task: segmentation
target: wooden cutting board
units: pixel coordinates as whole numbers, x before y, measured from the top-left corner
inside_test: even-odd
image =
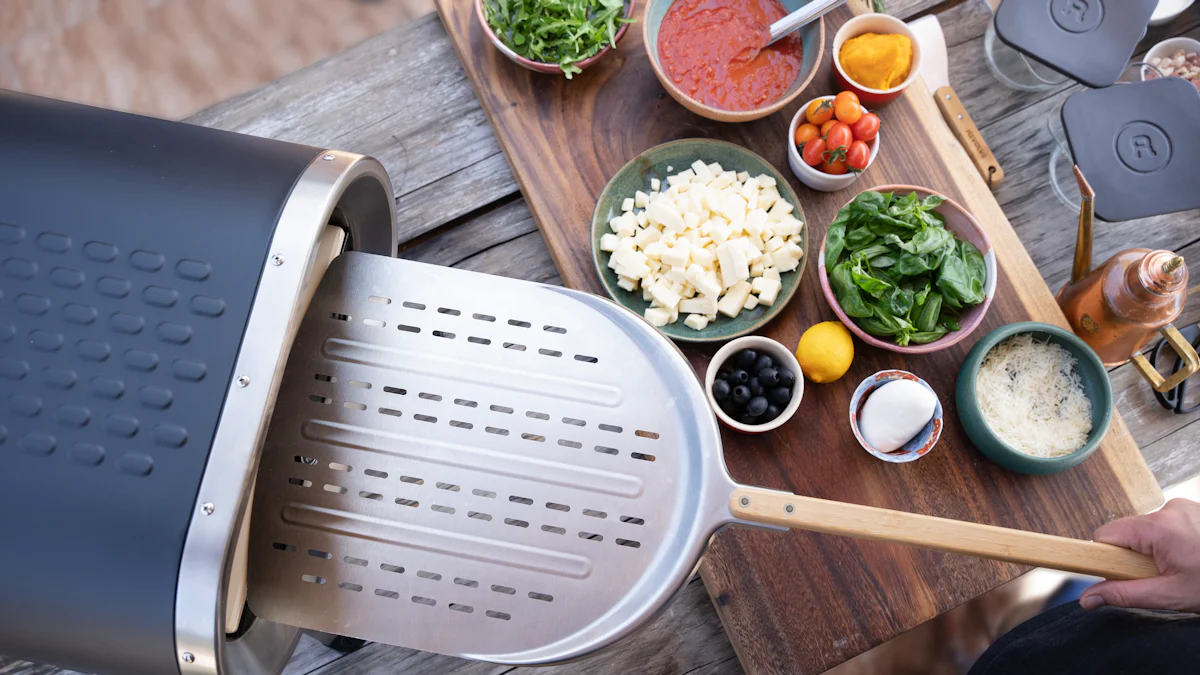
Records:
[[[1076,468],[1056,476],[1030,477],[1006,471],[978,454],[962,431],[954,406],[955,383],[960,364],[975,341],[997,326],[1030,319],[1066,325],[1040,274],[992,196],[944,124],[932,98],[919,80],[896,102],[882,111],[882,146],[878,159],[851,189],[831,194],[813,192],[792,177],[786,158],[787,130],[797,106],[815,96],[835,92],[828,50],[810,89],[778,114],[752,123],[729,125],[698,118],[669,98],[655,77],[643,47],[641,25],[633,25],[614,52],[572,80],[529,72],[508,61],[488,42],[476,20],[471,0],[436,0],[441,16],[567,286],[604,294],[593,267],[589,232],[594,203],[610,177],[630,158],[662,142],[689,137],[711,137],[742,144],[769,160],[792,181],[806,214],[814,255],[836,211],[862,189],[889,183],[920,185],[951,196],[971,211],[987,230],[1002,266],[996,297],[982,326],[959,345],[929,356],[905,357],[859,345],[853,368],[838,383],[807,386],[797,417],[776,432],[754,437],[723,431],[725,460],[735,480],[819,497],[1082,538],[1106,521],[1155,508],[1163,497],[1119,416],[1098,453]],[[731,529],[717,535],[700,571],[747,673],[818,673],[1021,574],[1023,567],[824,535]],[[846,423],[852,389],[867,375],[885,368],[907,368],[927,380],[940,395],[947,421],[940,445],[928,456],[911,464],[895,465],[875,460],[857,445]],[[797,295],[763,333],[791,347],[812,323],[836,319],[820,291],[816,264],[809,264]],[[857,0],[826,18],[827,42],[853,11],[866,11]],[[700,374],[715,348],[684,348]]]

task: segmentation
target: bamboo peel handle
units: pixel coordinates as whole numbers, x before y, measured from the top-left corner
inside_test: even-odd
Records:
[[[736,489],[729,498],[732,515],[743,520],[798,529],[911,546],[1115,579],[1133,579],[1157,576],[1159,571],[1152,557],[1112,545],[879,508],[793,495],[779,492],[746,487]]]

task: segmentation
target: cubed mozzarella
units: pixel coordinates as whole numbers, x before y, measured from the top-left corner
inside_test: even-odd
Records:
[[[715,260],[715,256],[709,251],[702,246],[693,246],[690,252],[691,259],[700,266],[710,268]]]
[[[774,267],[767,267],[764,271],[762,276],[766,278],[773,279],[778,281],[781,277],[779,271]]]
[[[718,311],[723,314],[731,318],[735,318],[743,308],[751,290],[751,284],[746,281],[740,281],[728,289],[727,293],[718,301]]]
[[[736,174],[731,171],[724,171],[715,177],[708,185],[711,188],[721,190],[730,186],[736,178]]]
[[[696,160],[691,166],[691,168],[695,173],[697,181],[703,183],[708,183],[714,177],[712,173],[704,162],[700,160]]]
[[[781,283],[776,280],[761,277],[754,280],[752,285],[752,289],[756,294],[760,303],[767,305],[772,305],[776,299],[781,288]]]
[[[690,246],[685,238],[677,241],[675,246],[664,252],[661,259],[664,264],[685,268],[690,260]]]
[[[667,310],[660,308],[653,307],[645,309],[644,318],[652,325],[658,327],[667,325],[670,321],[670,314]]]
[[[682,300],[679,305],[679,311],[683,313],[696,313],[704,315],[712,314],[717,312],[718,301],[716,296],[704,295],[698,295],[690,299]]]
[[[600,250],[608,252],[615,252],[618,248],[620,238],[615,234],[607,233],[602,235],[600,242]]]
[[[661,181],[657,178],[651,178],[651,188],[652,192],[659,192],[661,185]]]
[[[652,285],[650,289],[651,297],[658,302],[665,308],[670,309],[676,309],[681,299],[679,294],[670,287],[669,282],[665,282],[661,280]]]
[[[749,278],[749,270],[742,246],[737,242],[741,240],[732,240],[719,245],[717,251],[717,256],[722,276],[723,284],[726,288],[732,287],[738,282]]]
[[[693,314],[688,315],[684,321],[685,325],[694,330],[699,331],[707,327],[709,320],[704,316],[700,314]]]
[[[632,198],[625,198],[622,203],[622,211],[626,212],[633,211],[635,204],[635,200]]]
[[[744,183],[749,181],[750,177],[748,172],[743,171],[738,173],[737,174],[737,180]]]
[[[623,289],[630,292],[637,290],[639,284],[638,280],[625,277],[618,277],[618,286]]]
[[[780,222],[784,216],[789,214],[793,211],[793,206],[785,200],[776,200],[768,212],[768,220],[774,222]]]
[[[752,310],[756,308],[760,303],[759,299],[756,295],[752,294],[747,297],[743,309],[748,310]]]
[[[773,253],[783,247],[786,244],[782,236],[775,236],[765,242],[765,251]]]
[[[651,223],[662,224],[664,228],[676,232],[680,232],[687,228],[681,214],[668,200],[658,199],[649,205],[647,210]]]

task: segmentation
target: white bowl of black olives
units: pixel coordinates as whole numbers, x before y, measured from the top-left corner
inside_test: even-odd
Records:
[[[714,355],[706,372],[705,387],[709,402],[717,417],[730,428],[746,433],[762,433],[779,427],[792,417],[799,406],[803,392],[803,373],[793,353],[777,341],[759,336],[746,336],[728,342]]]

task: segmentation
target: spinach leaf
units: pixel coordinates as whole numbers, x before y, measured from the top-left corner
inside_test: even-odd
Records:
[[[869,263],[872,268],[879,269],[885,269],[895,265],[897,258],[892,253],[888,252],[876,256],[869,259]]]
[[[845,246],[852,251],[857,251],[869,245],[879,238],[866,227],[859,227],[845,236]]]
[[[830,274],[830,281],[836,298],[843,311],[848,315],[855,318],[863,318],[872,316],[872,309],[863,299],[859,289],[852,280],[849,261],[844,261],[835,267]]]
[[[896,287],[884,298],[883,307],[887,312],[896,317],[906,317],[913,307],[914,303],[914,295],[912,291]]]
[[[845,246],[846,232],[847,226],[852,218],[851,212],[848,207],[841,210],[828,229],[825,241],[825,262],[827,270],[831,270],[837,265]]]
[[[912,333],[909,337],[910,344],[927,344],[935,341],[945,336],[949,331],[945,328],[940,326],[931,331],[919,331]]]
[[[973,304],[981,303],[986,298],[985,285],[987,273],[984,259],[980,251],[970,242],[963,240],[960,244],[959,254],[966,265],[969,274],[972,289],[978,299]]]
[[[864,257],[860,254],[853,257],[850,267],[851,278],[857,287],[879,300],[887,290],[892,287],[890,283],[872,275],[868,267],[864,267]]]
[[[925,302],[921,306],[913,322],[918,331],[926,332],[934,330],[937,326],[941,312],[942,302],[942,296],[935,292],[928,295]]]
[[[972,275],[966,262],[956,253],[946,255],[939,270],[936,286],[950,305],[956,307],[966,305],[978,304],[983,300],[981,287],[977,292],[972,281]]]
[[[896,262],[896,269],[898,273],[908,276],[915,276],[929,271],[933,269],[931,263],[921,256],[906,251],[901,253]]]

